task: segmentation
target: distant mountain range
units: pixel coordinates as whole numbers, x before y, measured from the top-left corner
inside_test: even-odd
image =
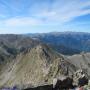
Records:
[[[78,54],[82,52],[90,52],[90,33],[78,32],[52,32],[50,33],[45,33],[39,34],[41,33],[31,34],[26,34],[29,36],[33,38],[34,39],[40,40],[40,41],[49,45],[55,49],[57,51],[63,54],[68,55]]]

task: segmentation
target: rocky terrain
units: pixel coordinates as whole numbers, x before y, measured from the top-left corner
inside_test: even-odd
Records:
[[[67,67],[69,67],[70,65],[70,67],[69,71],[71,72],[75,72],[72,70],[76,68],[71,64],[67,62],[65,62],[63,56],[59,54],[58,53],[53,51],[52,49],[47,46],[43,45],[39,45],[33,48],[29,51],[29,50],[23,54],[18,55],[15,59],[15,60],[10,62],[9,64],[9,68],[8,66],[4,66],[4,68],[6,67],[7,69],[1,74],[0,78],[1,80],[0,84],[1,86],[3,85],[8,86],[12,87],[10,86],[18,85],[22,87],[24,85],[37,85],[41,84],[39,85],[46,84],[51,84],[53,80],[53,78],[68,74],[67,71]]]
[[[90,53],[88,52],[82,52],[82,51],[78,54],[74,52],[75,53],[74,55],[70,55],[62,54],[58,50],[53,47],[53,43],[51,46],[51,42],[49,43],[47,41],[43,41],[39,38],[35,38],[36,36],[31,37],[27,35],[12,35],[7,34],[9,35],[0,35],[0,88],[11,87],[17,87],[21,89],[24,89],[33,87],[40,88],[44,86],[50,86],[50,88],[53,88],[53,85],[55,84],[55,88],[56,86],[60,88],[64,87],[65,88],[69,86],[69,85],[73,87],[77,85],[78,86],[83,86],[83,84],[87,84],[90,77],[90,68],[89,70],[90,64]],[[60,84],[61,83],[62,86],[58,86],[58,80]],[[42,34],[41,38],[46,36]],[[60,48],[59,50],[63,49],[60,47],[59,47]],[[56,36],[58,40],[59,34],[58,37]],[[52,83],[54,82],[52,81],[56,82],[57,83]],[[63,38],[66,38],[67,34],[66,36]],[[89,37],[87,40],[89,41]],[[56,42],[56,46],[57,48],[57,44]],[[73,47],[75,47],[75,46],[71,45]],[[76,45],[76,49],[77,47],[78,49],[77,45]],[[86,51],[88,50],[86,49],[85,49]],[[58,42],[60,39],[59,37],[59,39]],[[63,83],[64,81],[64,85]],[[38,90],[40,89],[36,89]],[[47,88],[46,90],[48,90]],[[56,90],[58,89],[54,89]],[[87,35],[88,37],[88,34]],[[89,49],[89,46],[88,47]],[[75,48],[73,49],[74,50]]]

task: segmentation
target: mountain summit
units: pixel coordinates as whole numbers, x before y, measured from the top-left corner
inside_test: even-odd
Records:
[[[28,49],[27,52],[19,54],[14,60],[7,64],[9,65],[3,66],[7,68],[4,72],[1,73],[0,80],[0,85],[3,86],[3,85],[6,86],[13,86],[17,85],[21,87],[23,87],[23,85],[35,85],[48,84],[52,83],[53,79],[60,76],[67,75],[68,75],[67,68],[70,67],[69,71],[73,73],[73,70],[75,70],[71,67],[75,67],[66,61],[64,61],[64,59],[63,55],[62,55],[58,53],[53,50],[49,46],[42,44],[40,44],[36,46],[31,49]],[[4,79],[1,79],[2,78]]]

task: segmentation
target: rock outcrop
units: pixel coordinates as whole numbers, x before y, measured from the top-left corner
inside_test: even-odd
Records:
[[[61,77],[53,79],[53,86],[54,90],[58,90],[59,89],[60,90],[65,89],[69,89],[77,87],[81,87],[88,84],[88,78],[87,74],[85,74],[83,70],[79,70],[75,72],[72,76],[72,77],[67,76],[63,76],[63,78]]]
[[[74,76],[73,80],[74,78],[74,84],[78,86],[83,86],[87,84],[88,84],[88,76],[83,70],[79,70],[75,72]]]
[[[56,83],[57,84],[53,86],[53,89],[56,90],[60,89],[58,90],[65,89],[73,88],[73,78],[67,77],[66,77],[62,79],[58,79]]]

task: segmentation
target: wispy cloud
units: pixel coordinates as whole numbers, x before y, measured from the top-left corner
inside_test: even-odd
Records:
[[[25,26],[32,25],[30,26],[34,25],[38,25],[43,22],[40,21],[40,20],[28,17],[22,17],[24,18],[19,17],[21,18],[12,18],[2,21],[5,26]]]
[[[69,0],[68,1],[68,3],[61,4],[61,6],[58,5],[63,2],[60,2],[63,0],[55,0],[58,2],[54,3],[53,4],[51,10],[47,11],[49,10],[45,11],[47,10],[44,11],[43,9],[40,13],[39,11],[39,14],[36,14],[35,17],[40,17],[38,18],[42,17],[40,18],[45,18],[45,20],[46,20],[51,23],[51,22],[56,23],[61,23],[61,24],[65,22],[68,22],[79,16],[81,16],[85,15],[90,14],[90,9],[84,9],[89,6],[90,6],[90,1],[89,0],[85,2],[82,2],[78,0],[73,1]]]
[[[31,27],[29,26],[44,25],[63,25],[73,20],[78,17],[90,14],[90,0],[26,0],[28,1],[22,0],[13,0],[15,1],[10,0],[6,1],[8,0],[1,0],[0,3],[0,24],[4,26],[14,27],[21,26],[26,26]],[[2,20],[1,18],[6,18]],[[8,17],[9,15],[9,19]]]

